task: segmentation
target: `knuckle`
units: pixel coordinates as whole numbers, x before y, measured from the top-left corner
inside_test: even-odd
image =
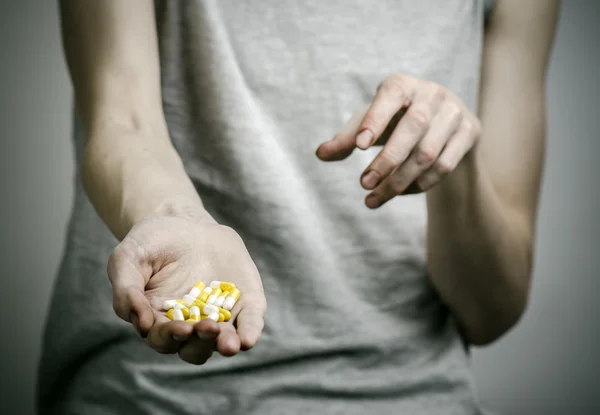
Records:
[[[461,109],[457,103],[450,101],[445,104],[446,106],[446,111],[450,119],[453,120],[457,119],[461,117],[462,113]]]
[[[427,130],[430,121],[428,116],[423,110],[417,109],[412,109],[407,112],[406,116],[408,121],[411,125],[415,129],[420,132],[423,132]]]
[[[432,100],[436,103],[440,103],[444,102],[447,96],[446,89],[440,85],[435,83],[430,82],[428,85],[429,88],[432,92]]]
[[[388,188],[392,191],[393,194],[397,195],[402,194],[406,187],[403,181],[398,179],[393,179],[395,180],[390,180],[388,184]],[[380,199],[384,199],[386,198],[382,198]]]
[[[380,89],[384,90],[396,96],[405,97],[408,95],[409,90],[407,80],[405,76],[397,74],[393,74],[388,76],[384,79],[380,85]]]
[[[450,173],[454,170],[454,165],[446,161],[438,159],[435,164],[435,170],[440,176],[444,176]]]
[[[416,151],[416,158],[417,164],[422,165],[428,165],[434,162],[435,158],[437,157],[437,153],[434,148],[425,146],[419,146]]]
[[[388,169],[392,167],[398,166],[402,161],[402,157],[398,152],[394,151],[388,149],[381,152],[379,156],[379,165],[383,167],[383,169]]]
[[[466,134],[471,135],[477,136],[481,134],[481,124],[478,119],[469,118],[464,120],[463,121],[463,130],[464,130]]]

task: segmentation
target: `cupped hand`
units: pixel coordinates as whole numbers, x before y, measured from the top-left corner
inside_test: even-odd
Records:
[[[113,307],[119,318],[132,323],[151,348],[160,353],[178,354],[181,359],[192,364],[204,364],[216,350],[223,356],[231,356],[253,347],[258,341],[264,325],[263,317],[266,310],[266,302],[259,273],[242,240],[234,230],[211,221],[193,221],[178,217],[161,216],[147,218],[137,223],[113,252],[108,262],[108,273],[113,289]],[[207,318],[193,325],[183,321],[170,321],[163,307],[164,300],[181,298],[188,293],[196,282],[203,281],[207,284],[214,280],[232,282],[240,289],[241,295],[231,312],[231,320],[218,323]]]
[[[397,195],[416,193],[429,190],[455,169],[460,162],[476,144],[481,134],[481,125],[479,120],[465,105],[461,100],[445,87],[407,75],[393,75],[386,78],[380,85],[374,98],[368,107],[354,115],[333,139],[320,145],[316,154],[322,161],[335,161],[347,158],[355,148],[366,149],[374,145],[384,145],[382,149],[361,176],[361,183],[364,188],[371,191],[366,198],[365,204],[371,208],[377,208]]]

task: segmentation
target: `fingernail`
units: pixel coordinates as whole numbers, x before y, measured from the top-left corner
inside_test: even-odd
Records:
[[[366,148],[370,146],[373,136],[372,132],[370,130],[366,129],[359,134],[358,135],[356,139],[357,146],[361,148]]]
[[[374,171],[368,171],[367,173],[363,175],[362,182],[363,187],[367,189],[371,189],[375,188],[379,181],[379,175]]]
[[[371,195],[366,198],[366,205],[370,208],[376,208],[378,207],[380,203],[376,195]]]
[[[131,312],[130,315],[130,320],[135,329],[142,338],[144,337],[141,330],[139,322],[139,319],[136,313],[135,312]]]

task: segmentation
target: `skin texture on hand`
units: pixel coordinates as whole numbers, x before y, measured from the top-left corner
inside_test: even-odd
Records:
[[[157,216],[144,219],[135,225],[109,258],[108,273],[113,289],[113,304],[115,311],[120,318],[133,324],[149,345],[159,353],[178,354],[181,359],[192,364],[204,364],[215,350],[224,356],[232,356],[243,350],[249,350],[257,343],[264,325],[263,317],[266,310],[266,302],[259,273],[239,235],[231,228],[217,224],[213,221],[192,221],[179,217]],[[203,320],[192,326],[185,322],[168,320],[162,307],[165,299],[182,298],[198,280],[209,282],[213,280],[231,281],[241,290],[241,296],[233,309],[231,321],[218,323],[211,320]]]
[[[462,159],[476,144],[481,134],[481,125],[477,117],[451,92],[442,86],[407,75],[391,75],[380,84],[375,97],[367,108],[356,114],[335,136],[332,140],[322,144],[317,151],[317,156],[324,161],[332,161],[346,159],[355,148],[366,149],[374,145],[383,145],[383,149],[367,168],[361,177],[361,185],[370,192],[366,198],[366,205],[370,208],[376,208],[398,195],[414,193],[429,190],[455,169]]]

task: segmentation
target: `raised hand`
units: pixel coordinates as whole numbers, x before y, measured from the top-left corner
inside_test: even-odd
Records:
[[[366,205],[371,208],[377,208],[397,195],[415,193],[429,190],[455,169],[459,163],[476,144],[481,134],[481,125],[477,117],[451,91],[437,84],[406,75],[391,75],[380,84],[375,97],[368,107],[355,115],[331,140],[320,145],[316,155],[323,161],[342,160],[349,156],[355,148],[366,149],[374,145],[383,145],[383,148],[361,176],[361,185],[372,192],[366,196]]]

